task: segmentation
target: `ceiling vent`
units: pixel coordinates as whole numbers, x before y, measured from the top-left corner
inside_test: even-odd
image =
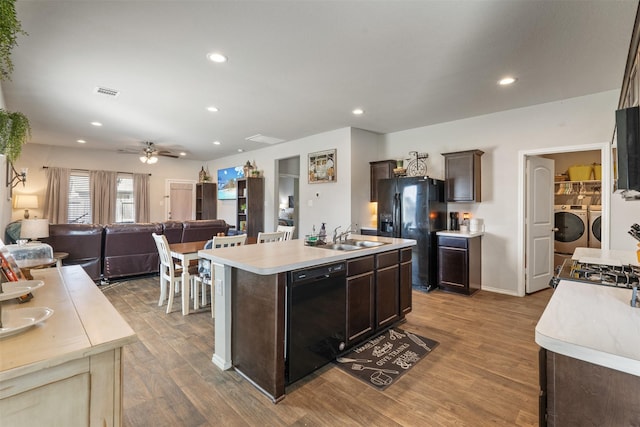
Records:
[[[95,93],[114,97],[116,97],[121,93],[117,90],[111,89],[103,87],[96,87],[94,90]]]
[[[285,140],[273,137],[266,136],[261,134],[257,134],[252,136],[245,138],[247,140],[261,143],[270,144],[270,145],[285,142]]]

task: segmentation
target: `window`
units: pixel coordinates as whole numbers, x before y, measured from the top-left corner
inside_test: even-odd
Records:
[[[89,177],[88,173],[80,172],[72,172],[70,176],[69,185],[68,221],[68,223],[83,223],[88,224],[92,223],[89,183]]]
[[[72,172],[70,176],[69,187],[68,223],[84,223],[88,224],[92,223],[92,214],[89,183],[89,174],[86,172]],[[116,213],[115,211],[116,222],[135,222],[135,210],[133,190],[133,176],[129,174],[119,174],[117,180]]]
[[[130,175],[119,174],[117,180],[116,214],[116,222],[120,223],[123,222],[135,222],[135,210],[133,190],[133,177]]]

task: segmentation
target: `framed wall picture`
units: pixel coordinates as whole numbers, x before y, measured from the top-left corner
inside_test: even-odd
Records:
[[[336,173],[337,171],[337,150],[335,149],[327,150],[308,154],[308,183],[320,183],[337,182],[337,177]]]

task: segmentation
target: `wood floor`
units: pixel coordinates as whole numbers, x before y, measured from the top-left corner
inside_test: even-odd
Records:
[[[436,291],[428,294],[413,292],[413,309],[402,328],[438,341],[440,345],[392,386],[380,392],[330,365],[287,388],[287,396],[279,404],[274,404],[234,371],[221,371],[210,362],[213,352],[213,323],[208,306],[184,318],[179,311],[180,303],[174,303],[174,312],[167,315],[164,307],[157,307],[158,277],[150,277],[112,285],[103,291],[137,333],[140,341],[124,348],[124,426],[481,426],[538,426],[538,385],[537,346],[534,341],[534,328],[551,295],[551,289],[521,298],[481,291],[470,297]]]

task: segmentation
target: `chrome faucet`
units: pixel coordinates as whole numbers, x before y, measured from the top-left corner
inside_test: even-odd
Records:
[[[334,229],[333,239],[333,243],[337,243],[338,242],[343,240],[341,239],[348,237],[348,236],[352,231],[352,224],[350,224],[344,232],[337,234],[337,230],[342,227],[339,226]]]
[[[337,243],[336,242],[338,238],[338,235],[337,230],[341,228],[341,226],[337,226],[333,231],[333,235],[332,239],[333,243]]]

